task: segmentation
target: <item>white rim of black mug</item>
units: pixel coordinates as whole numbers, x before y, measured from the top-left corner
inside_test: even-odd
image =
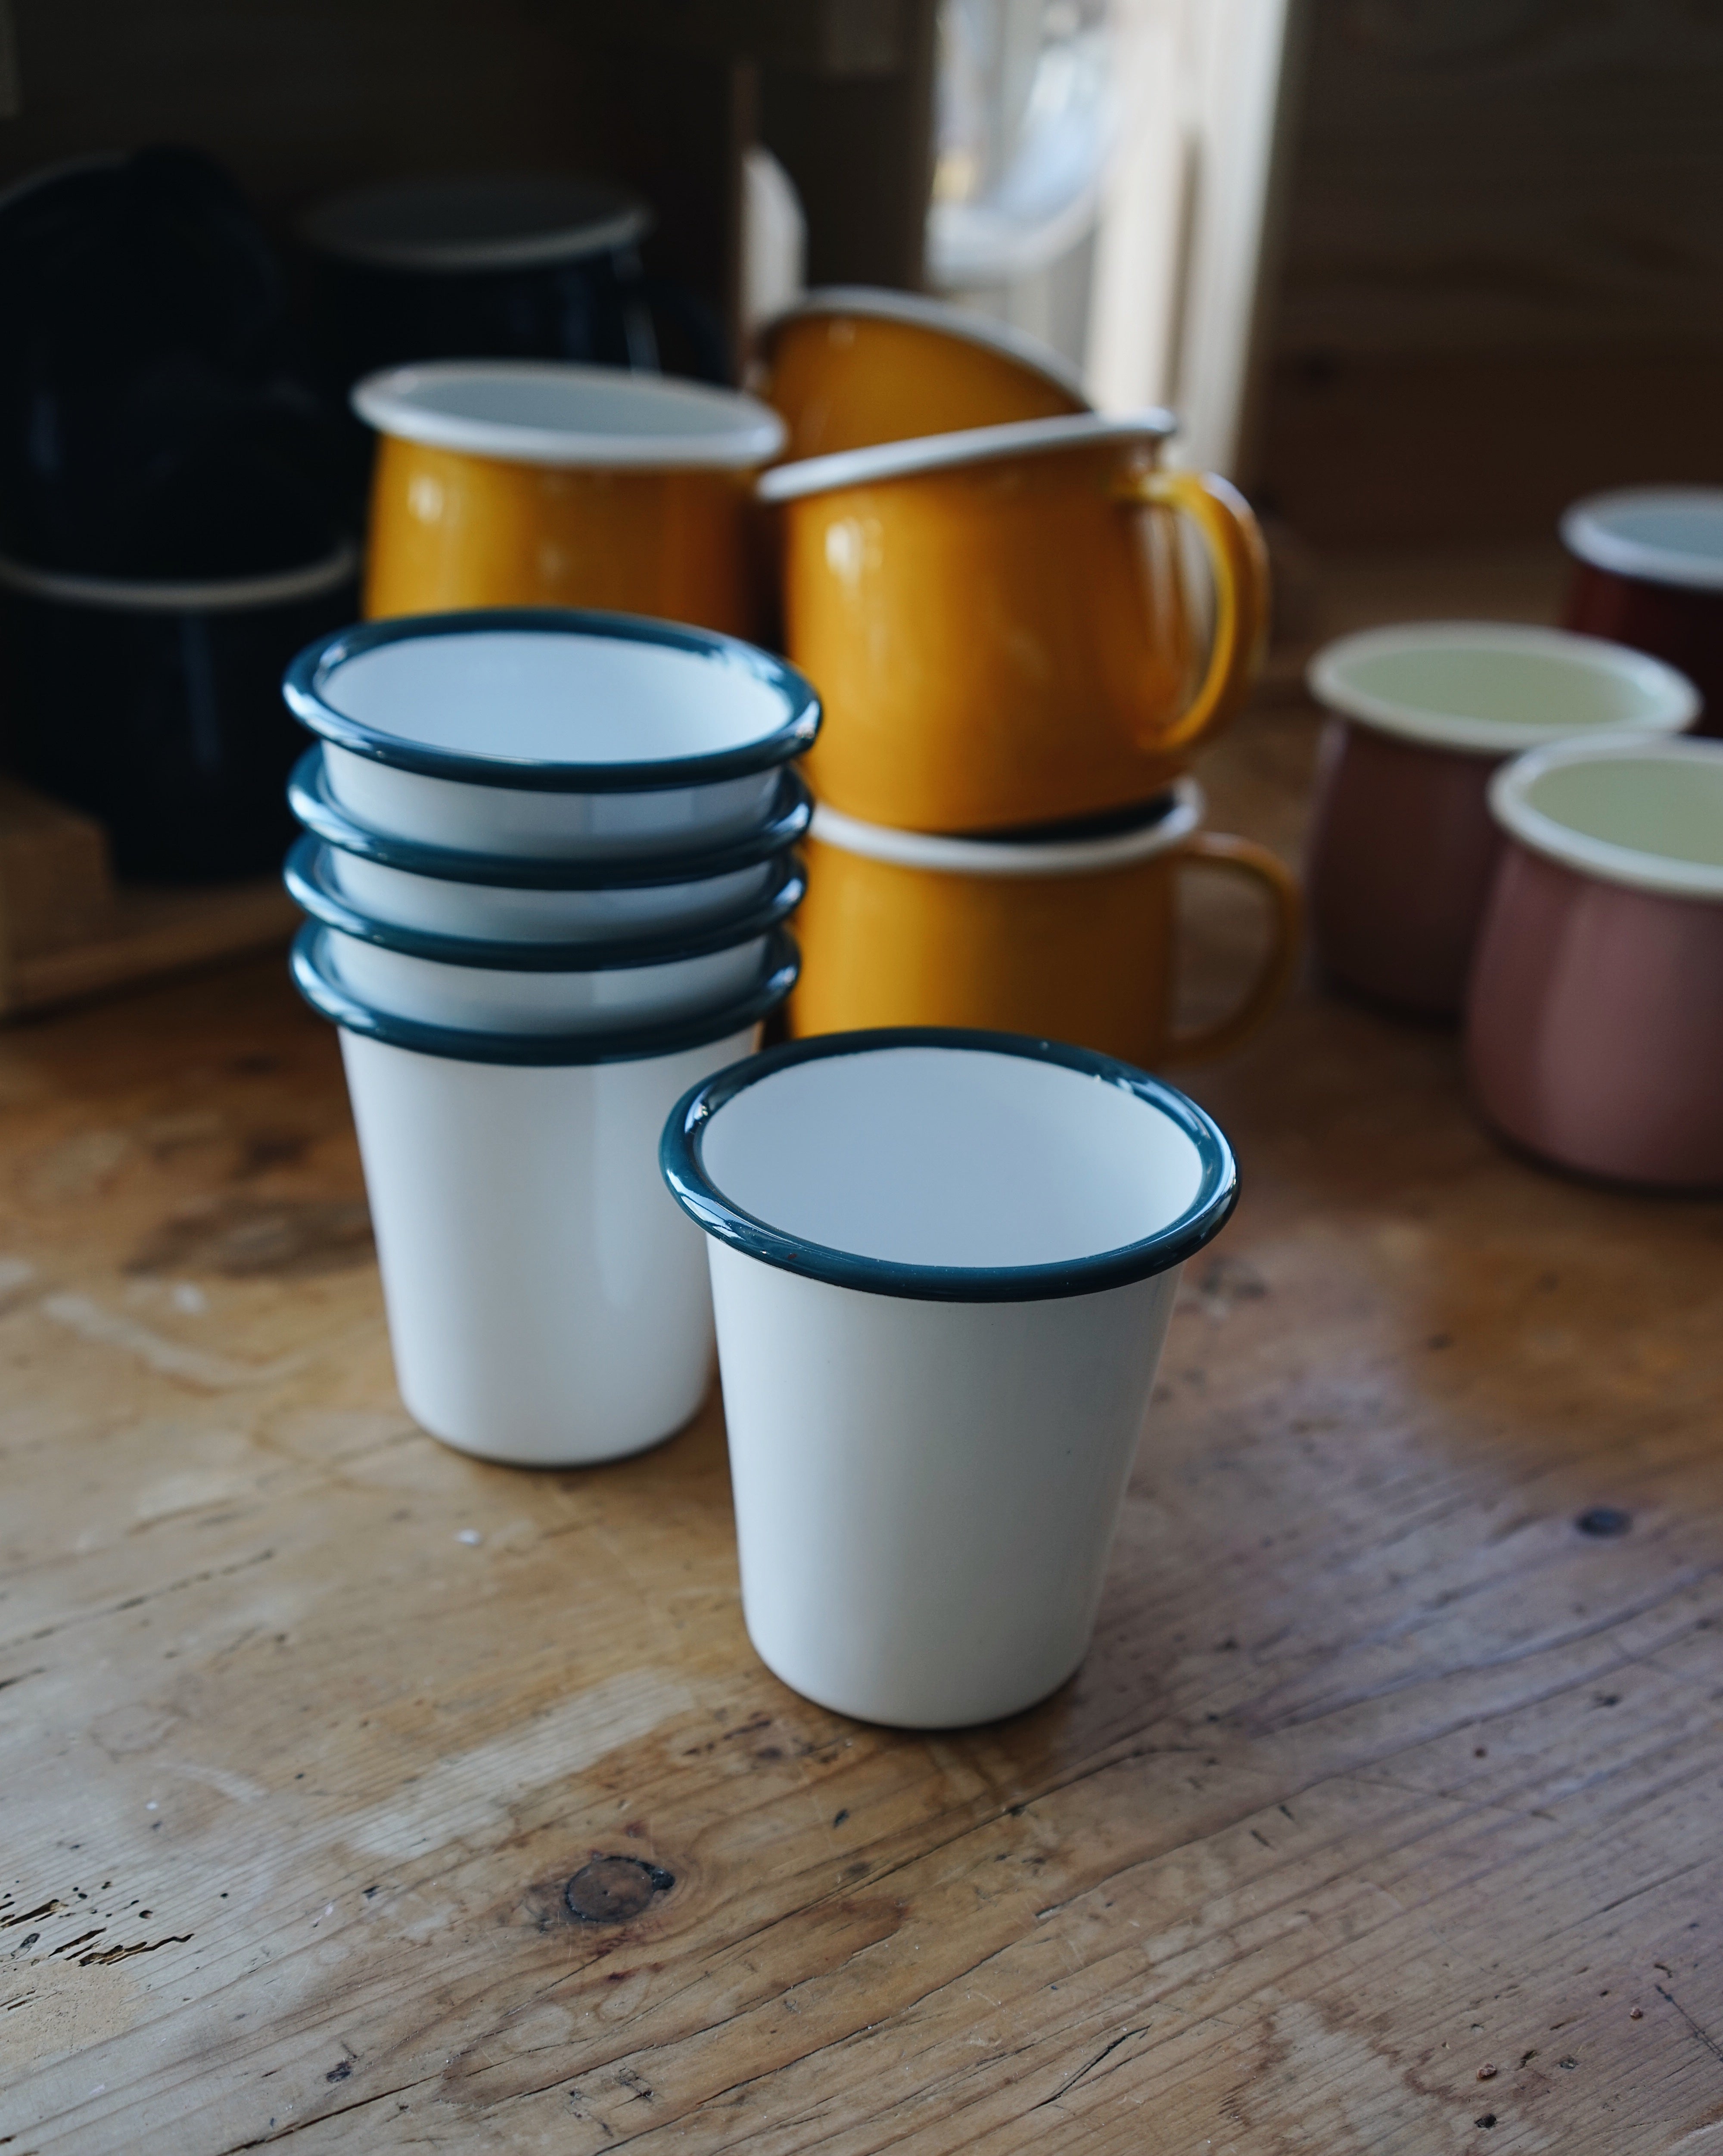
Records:
[[[379,434],[488,460],[567,468],[751,471],[780,454],[788,434],[784,421],[771,408],[742,392],[673,377],[567,362],[520,360],[449,360],[392,367],[368,375],[352,387],[348,401],[358,417]],[[536,382],[639,394],[666,409],[676,404],[728,418],[728,427],[691,433],[596,431],[468,416],[435,406],[435,392],[474,381]]]
[[[342,264],[403,275],[429,278],[550,269],[615,252],[640,242],[653,228],[652,211],[645,201],[620,187],[558,173],[429,176],[379,182],[342,191],[321,200],[297,221],[299,237],[315,252]],[[571,219],[579,195],[584,195],[590,221],[507,240],[459,238],[420,243],[355,239],[342,221],[378,204],[445,189],[453,196],[463,187],[480,191],[524,184],[568,189]]]
[[[1499,622],[1443,621],[1383,625],[1337,639],[1314,654],[1306,670],[1306,685],[1314,701],[1339,716],[1394,738],[1460,754],[1504,757],[1572,736],[1572,729],[1440,712],[1373,694],[1346,680],[1344,670],[1349,660],[1415,650],[1464,649],[1546,656],[1633,680],[1664,700],[1664,708],[1655,715],[1625,717],[1581,730],[1592,737],[1628,732],[1641,739],[1663,738],[1693,723],[1702,701],[1690,680],[1662,660],[1601,637],[1540,625]]]
[[[126,613],[234,612],[290,605],[327,595],[356,580],[360,565],[357,548],[344,539],[327,556],[298,568],[229,579],[125,579],[44,570],[0,555],[0,588],[60,605]]]
[[[33,170],[0,189],[0,217],[29,194],[85,172],[115,169],[126,166],[132,153],[117,149],[72,156]]]
[[[1723,742],[1674,738],[1638,739],[1617,737],[1568,737],[1528,752],[1506,763],[1493,775],[1487,796],[1491,814],[1504,834],[1525,847],[1583,877],[1648,893],[1714,905],[1723,901],[1723,865],[1657,854],[1580,831],[1538,808],[1530,797],[1531,788],[1551,769],[1627,761],[1707,766],[1723,773]]]
[[[1723,535],[1723,488],[1685,485],[1616,490],[1589,496],[1569,506],[1560,520],[1559,534],[1569,553],[1591,567],[1638,582],[1723,596],[1723,552],[1710,556],[1697,555],[1635,537],[1610,527],[1610,513],[1640,507],[1701,506],[1710,511]]]
[[[785,856],[777,883],[769,893],[718,921],[633,935],[556,941],[469,937],[399,924],[370,915],[331,885],[325,871],[326,843],[309,833],[296,839],[286,857],[282,879],[290,895],[306,915],[350,937],[396,952],[447,965],[521,973],[594,973],[626,970],[714,955],[764,936],[790,916],[805,894],[805,865],[793,851]]]
[[[290,710],[309,730],[346,751],[391,767],[462,783],[538,792],[599,793],[658,792],[709,784],[774,769],[803,754],[817,737],[821,715],[819,698],[807,679],[784,661],[739,638],[648,617],[573,608],[493,608],[395,617],[348,626],[314,640],[296,655],[283,674],[282,693]],[[769,734],[729,750],[640,763],[576,763],[548,759],[486,757],[408,740],[352,719],[327,701],[324,687],[345,661],[397,643],[439,637],[507,633],[556,634],[640,644],[694,656],[747,673],[779,698],[786,716]]]
[[[868,1293],[934,1301],[992,1302],[1054,1300],[1128,1285],[1182,1264],[1219,1233],[1237,1204],[1237,1173],[1231,1147],[1213,1119],[1180,1091],[1121,1060],[1065,1043],[1008,1033],[943,1027],[901,1027],[822,1034],[755,1054],[701,1081],[681,1097],[666,1121],[660,1147],[661,1171],[672,1195],[703,1231],[761,1263],[835,1286]],[[707,1174],[701,1149],[706,1127],[731,1099],[780,1070],[805,1062],[902,1048],[929,1048],[1003,1055],[1059,1065],[1120,1089],[1165,1115],[1195,1146],[1201,1165],[1198,1192],[1180,1215],[1150,1235],[1113,1250],[1044,1265],[994,1267],[936,1266],[874,1259],[815,1243],[763,1221],[735,1204]],[[1010,1175],[1011,1162],[1000,1160],[1000,1173]]]
[[[765,324],[759,333],[761,351],[769,355],[779,331],[792,322],[813,318],[851,316],[887,321],[944,334],[1014,361],[1076,400],[1084,412],[1093,408],[1080,372],[1056,350],[1024,331],[967,310],[918,294],[864,286],[834,286],[813,289]]]
[[[440,1026],[381,1011],[361,1001],[332,976],[324,952],[330,930],[319,921],[307,921],[296,933],[290,953],[290,973],[301,997],[314,1010],[346,1031],[404,1050],[442,1060],[474,1064],[544,1067],[571,1067],[651,1060],[722,1040],[764,1019],[787,998],[800,972],[800,949],[786,928],[773,930],[759,980],[745,995],[677,1019],[646,1026],[562,1035],[513,1034]]]
[[[813,795],[799,773],[788,765],[781,771],[771,816],[757,831],[715,845],[561,859],[470,852],[401,838],[362,824],[338,806],[329,792],[321,742],[306,750],[289,778],[288,803],[299,823],[336,849],[378,865],[440,880],[507,888],[593,891],[676,886],[725,875],[768,861],[795,844],[809,831],[814,812]]]
[[[1109,444],[1157,447],[1174,432],[1176,423],[1171,413],[1155,408],[1120,417],[1087,412],[891,442],[780,464],[762,475],[754,489],[760,501],[774,505],[859,485],[878,484],[1027,454],[1048,454]]]

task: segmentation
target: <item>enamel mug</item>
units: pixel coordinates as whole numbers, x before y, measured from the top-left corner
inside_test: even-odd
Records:
[[[1225,1052],[1260,1025],[1288,982],[1298,952],[1299,911],[1296,882],[1273,854],[1247,839],[1201,830],[1202,793],[1188,778],[1150,813],[1107,836],[1002,842],[934,837],[862,824],[820,806],[809,841],[809,894],[797,920],[804,971],[789,1008],[789,1030],[799,1037],[870,1026],[938,1024],[1040,1034],[1148,1065]],[[1172,1026],[1176,878],[1191,867],[1241,876],[1267,896],[1272,917],[1268,950],[1239,1006],[1220,1021],[1181,1033]]]
[[[1561,520],[1561,537],[1576,563],[1566,617],[1569,628],[1608,638],[1661,658],[1692,680],[1703,699],[1704,711],[1695,731],[1709,735],[1723,734],[1723,487],[1665,486],[1625,490],[1592,496],[1571,506]]]
[[[293,978],[310,1004],[337,1025],[365,1177],[397,1380],[408,1413],[437,1439],[478,1457],[538,1466],[582,1466],[630,1455],[666,1438],[698,1411],[711,1381],[712,1335],[708,1271],[701,1238],[666,1197],[657,1168],[657,1141],[666,1114],[687,1087],[744,1053],[794,977],[793,960],[762,974],[742,996],[669,1024],[567,1037],[449,1032],[379,1012],[347,988],[330,963],[328,929],[307,922],[293,947]]]
[[[275,865],[288,833],[280,788],[296,752],[296,731],[278,701],[281,668],[306,639],[352,617],[358,579],[357,551],[345,542],[320,562],[259,576],[163,582],[52,573],[0,556],[0,642],[5,771],[99,819],[119,874],[143,880],[199,882],[261,874]]]
[[[760,482],[763,499],[783,505],[787,650],[820,685],[827,729],[807,768],[815,796],[842,813],[877,824],[926,832],[984,832],[1093,814],[1148,799],[1181,769],[1191,749],[1239,706],[1254,680],[1267,624],[1267,562],[1252,512],[1226,480],[1155,467],[1170,418],[1154,413],[1129,421],[1085,415],[931,437],[779,466]],[[1196,666],[1196,630],[1180,575],[1174,511],[1191,519],[1208,552],[1216,592],[1214,636],[1206,664]]]
[[[608,182],[564,174],[450,174],[377,182],[321,200],[298,223],[312,258],[312,319],[327,366],[343,393],[357,378],[390,366],[447,357],[559,359],[650,370],[658,363],[639,249],[654,222],[645,202]]]
[[[1659,660],[1596,638],[1509,623],[1432,623],[1382,628],[1343,639],[1319,653],[1309,671],[1310,693],[1333,714],[1323,738],[1305,875],[1315,952],[1325,973],[1347,986],[1413,1014],[1457,1017],[1502,841],[1486,802],[1492,776],[1509,757],[1565,736],[1618,731],[1665,735],[1690,725],[1700,706],[1691,683]]]
[[[1562,1167],[1612,1180],[1680,1190],[1723,1189],[1723,742],[1621,741],[1561,743],[1523,757],[1497,773],[1489,803],[1505,839],[1468,996],[1467,1054],[1474,1094],[1487,1121],[1518,1145]]]
[[[746,636],[757,625],[760,572],[751,489],[753,475],[781,450],[784,424],[769,408],[737,392],[617,369],[548,362],[445,361],[370,375],[352,390],[354,410],[382,435],[373,484],[363,610],[372,618],[481,607],[575,606],[651,615]]]
[[[323,741],[321,780],[337,809],[356,824],[424,846],[479,855],[595,860],[683,849],[690,855],[757,835],[778,810],[783,769],[810,746],[820,725],[820,705],[807,681],[763,650],[712,632],[651,620],[557,608],[480,609],[374,623],[337,632],[303,649],[287,669],[281,690],[292,712]]]
[[[1044,1040],[931,1029],[838,1034],[768,1052],[718,1073],[677,1103],[660,1153],[669,1188],[707,1237],[746,1625],[759,1656],[784,1682],[826,1708],[884,1724],[923,1728],[975,1724],[1022,1711],[1065,1682],[1086,1655],[1182,1264],[1216,1235],[1233,1209],[1237,1179],[1226,1139],[1185,1096],[1121,1063]]]
[[[836,287],[811,291],[762,333],[762,394],[782,415],[789,432],[784,454],[797,460],[886,442],[1085,412],[1090,404],[1077,372],[1050,346],[970,311],[909,293],[867,287]]]

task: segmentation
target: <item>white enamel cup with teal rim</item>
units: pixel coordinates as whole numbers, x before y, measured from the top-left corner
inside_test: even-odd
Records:
[[[301,909],[328,929],[327,962],[336,975],[357,998],[400,1018],[461,1029],[553,1034],[671,1021],[744,993],[765,961],[772,938],[799,904],[805,886],[802,865],[794,853],[784,857],[775,885],[747,907],[714,924],[638,932],[611,939],[514,941],[453,937],[378,919],[343,896],[331,870],[333,850],[306,833],[290,850],[283,879]]]
[[[362,825],[426,845],[491,855],[587,860],[712,845],[753,834],[774,815],[781,769],[811,745],[819,727],[820,702],[805,679],[774,656],[730,636],[644,618],[558,608],[491,608],[384,619],[343,630],[306,647],[287,668],[282,690],[291,711],[325,742],[324,775],[335,803]]]
[[[329,963],[330,930],[314,921],[303,927],[293,948],[293,977],[308,1003],[337,1025],[365,1175],[398,1383],[407,1410],[431,1435],[468,1454],[518,1464],[569,1468],[623,1457],[665,1440],[698,1411],[710,1383],[713,1334],[703,1241],[665,1191],[657,1164],[658,1135],[676,1099],[712,1070],[744,1055],[795,979],[794,947],[781,938],[747,993],[672,1024],[562,1036],[461,1033],[397,1019],[352,995]]]
[[[1026,1036],[920,1027],[817,1036],[720,1070],[676,1103],[660,1153],[668,1188],[707,1235],[734,1495],[744,1618],[759,1656],[784,1682],[827,1708],[892,1726],[934,1727],[980,1723],[1026,1709],[1068,1679],[1086,1654],[1182,1264],[1220,1231],[1236,1202],[1236,1170],[1226,1140],[1208,1116],[1170,1086],[1104,1055]]]
[[[477,855],[400,839],[360,824],[340,808],[329,791],[321,744],[305,752],[289,783],[288,801],[301,824],[327,844],[327,870],[336,891],[359,911],[383,921],[451,936],[509,941],[581,941],[707,927],[746,910],[778,886],[789,852],[810,827],[813,797],[794,768],[780,773],[771,815],[756,833],[692,851],[684,848],[597,860]]]

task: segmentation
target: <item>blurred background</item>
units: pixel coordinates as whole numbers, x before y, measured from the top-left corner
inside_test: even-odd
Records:
[[[203,150],[229,172],[291,259],[297,218],[321,197],[398,175],[560,172],[623,184],[651,206],[647,266],[687,285],[723,323],[738,373],[747,316],[781,303],[786,285],[874,283],[934,289],[1043,336],[1083,367],[1103,405],[1174,403],[1201,461],[1225,469],[1313,542],[1540,536],[1574,495],[1666,467],[1695,480],[1723,477],[1723,435],[1710,410],[1723,338],[1723,8],[1712,0],[637,0],[625,10],[563,0],[374,0],[361,9],[327,0],[8,0],[0,13],[0,182],[91,152],[171,142]]]
[[[1047,341],[1111,412],[1165,403],[1180,417],[1175,459],[1230,475],[1266,521],[1277,572],[1275,685],[1293,685],[1319,635],[1383,612],[1379,583],[1411,565],[1397,610],[1554,613],[1563,571],[1554,528],[1562,506],[1595,490],[1643,480],[1723,481],[1715,398],[1723,341],[1723,0],[0,0],[0,766],[97,820],[76,829],[15,788],[0,795],[0,979],[85,938],[65,864],[113,839],[122,880],[244,879],[279,850],[282,721],[270,685],[285,649],[352,612],[368,445],[345,412],[346,387],[368,365],[472,345],[471,316],[450,343],[419,320],[409,352],[380,347],[363,313],[382,279],[398,314],[426,207],[387,196],[395,182],[531,185],[506,206],[546,239],[525,274],[480,233],[465,273],[494,313],[491,348],[748,382],[754,331],[807,288],[865,284],[931,292]],[[280,892],[261,875],[248,899],[195,918],[160,890],[127,916],[131,944],[191,957],[280,926]],[[219,800],[231,843],[195,859],[173,837],[172,801],[203,831]],[[151,757],[159,704],[193,747],[172,771]],[[126,833],[152,785],[156,851]]]

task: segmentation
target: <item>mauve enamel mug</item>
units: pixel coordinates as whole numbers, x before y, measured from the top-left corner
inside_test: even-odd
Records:
[[[1497,774],[1489,806],[1506,839],[1470,982],[1467,1050],[1472,1088],[1485,1118],[1511,1141],[1562,1167],[1625,1183],[1689,1190],[1723,1188],[1723,742],[1604,741],[1559,744],[1520,758]]]
[[[1306,870],[1307,900],[1316,956],[1328,977],[1391,1006],[1430,1017],[1457,1018],[1501,843],[1486,803],[1491,776],[1508,757],[1565,736],[1622,731],[1662,736],[1688,726],[1700,708],[1692,685],[1661,661],[1598,639],[1539,627],[1497,623],[1439,623],[1386,627],[1342,639],[1319,653],[1309,673],[1311,694],[1333,714],[1323,741]]]

